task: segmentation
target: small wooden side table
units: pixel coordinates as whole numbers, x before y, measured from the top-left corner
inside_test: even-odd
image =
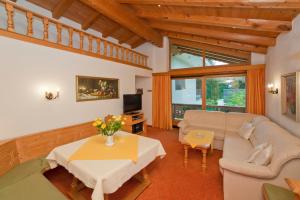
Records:
[[[186,143],[184,145],[184,163],[185,167],[187,167],[188,159],[188,152],[189,148],[199,149],[202,153],[202,168],[205,170],[207,166],[207,160],[206,162],[207,154],[207,153],[209,149],[213,152],[213,145],[214,133],[213,131],[201,130],[192,130],[194,131],[190,131],[184,138],[184,139]]]

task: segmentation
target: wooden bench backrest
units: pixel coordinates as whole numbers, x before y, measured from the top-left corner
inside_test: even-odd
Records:
[[[94,126],[93,128],[92,122],[85,123],[63,128],[52,130],[30,135],[19,137],[6,142],[0,143],[0,175],[5,173],[12,168],[18,164],[43,156],[45,156],[52,150],[56,147],[65,144],[88,137],[96,134],[96,130]]]

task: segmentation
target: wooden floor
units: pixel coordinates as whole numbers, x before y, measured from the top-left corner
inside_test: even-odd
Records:
[[[147,168],[152,183],[138,198],[138,200],[223,200],[222,181],[222,177],[219,171],[218,161],[221,156],[222,152],[215,150],[212,155],[208,155],[207,160],[207,164],[208,166],[206,172],[202,172],[201,163],[201,155],[199,151],[191,150],[189,152],[189,157],[187,169],[184,167],[183,158],[184,153],[183,146],[178,141],[178,128],[171,131],[165,131],[153,128],[149,128],[148,136],[157,139],[161,141],[167,153],[166,157],[162,159],[158,159],[152,163]],[[65,170],[61,167],[60,167],[46,173],[46,177],[61,191],[66,194],[70,190],[70,186],[72,181],[72,176]],[[121,197],[128,192],[138,183],[133,179],[128,182],[114,194],[110,195],[110,200],[121,200]],[[90,200],[92,189],[84,189],[81,193],[88,200]]]

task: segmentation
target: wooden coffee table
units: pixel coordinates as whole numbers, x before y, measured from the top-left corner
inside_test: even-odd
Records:
[[[209,149],[213,152],[213,145],[214,133],[213,131],[201,130],[191,130],[184,138],[185,141],[184,146],[184,165],[187,166],[188,158],[188,152],[189,148],[198,149],[202,152],[202,168],[205,169],[207,168],[206,159],[207,153]]]

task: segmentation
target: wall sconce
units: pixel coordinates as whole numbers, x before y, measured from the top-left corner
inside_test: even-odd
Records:
[[[272,94],[278,94],[278,88],[275,88],[273,83],[269,84],[268,85],[268,92]]]
[[[53,100],[58,98],[59,96],[59,90],[58,88],[55,95],[54,93],[47,90],[45,92],[45,98],[48,100]]]

